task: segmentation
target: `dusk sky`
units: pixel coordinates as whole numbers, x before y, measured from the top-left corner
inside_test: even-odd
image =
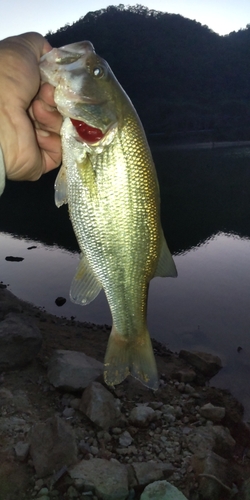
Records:
[[[110,5],[118,5],[123,3],[121,0],[93,0],[88,2],[84,0],[70,0],[65,2],[60,0],[32,0],[8,0],[1,7],[0,30],[1,38],[29,31],[38,31],[44,35],[50,30],[55,31],[66,24],[71,24],[90,11],[95,11],[106,7]],[[244,28],[250,21],[250,0],[245,0],[143,0],[141,1],[124,3],[126,5],[135,5],[139,3],[151,9],[172,13],[180,14],[187,18],[194,19],[202,24],[204,24],[214,31],[222,35]]]

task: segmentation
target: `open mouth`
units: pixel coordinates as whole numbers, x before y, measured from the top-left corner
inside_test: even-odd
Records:
[[[89,125],[82,121],[71,118],[70,118],[72,123],[76,130],[79,136],[85,142],[93,144],[97,142],[103,138],[105,134],[100,130],[100,129],[89,126]]]

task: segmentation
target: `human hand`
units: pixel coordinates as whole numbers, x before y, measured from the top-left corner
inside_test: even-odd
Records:
[[[53,96],[54,88],[48,84],[40,85],[39,61],[41,56],[51,50],[50,44],[39,33],[27,33],[23,35],[8,38],[0,41],[0,145],[2,149],[7,177],[13,180],[36,180],[44,173],[56,168],[61,163],[61,143],[59,134],[62,121],[62,117],[56,109]]]

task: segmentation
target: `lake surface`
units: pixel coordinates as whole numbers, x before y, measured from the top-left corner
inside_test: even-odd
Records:
[[[245,405],[245,417],[250,419],[250,390],[248,382],[250,374],[250,153],[250,147],[214,149],[169,149],[161,145],[152,147],[160,184],[162,203],[162,220],[164,231],[178,270],[178,279],[153,279],[149,287],[148,322],[150,334],[176,352],[182,349],[198,349],[220,355],[224,368],[210,383],[229,390]],[[111,324],[111,317],[104,293],[100,294],[95,301],[85,307],[74,305],[68,299],[69,288],[78,262],[78,248],[69,221],[66,207],[55,208],[53,198],[53,185],[55,173],[51,173],[36,183],[9,183],[0,201],[0,244],[1,280],[9,285],[9,289],[18,296],[60,316],[75,317],[83,321]],[[8,262],[4,259],[8,254],[24,258],[23,262]],[[59,308],[54,304],[57,296],[68,298],[66,304]],[[28,250],[31,245],[37,247]]]

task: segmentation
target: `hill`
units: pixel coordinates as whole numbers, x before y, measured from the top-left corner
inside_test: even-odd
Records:
[[[94,45],[97,53],[106,59],[136,107],[148,134],[163,134],[170,139],[184,134],[209,136],[214,140],[248,139],[250,135],[250,67],[249,63],[250,51],[250,25],[244,30],[225,36],[219,36],[206,26],[178,15],[149,10],[143,6],[127,7],[120,5],[87,14],[72,25],[66,25],[54,33],[49,33],[47,37],[51,44],[57,47],[85,39],[90,40]]]

